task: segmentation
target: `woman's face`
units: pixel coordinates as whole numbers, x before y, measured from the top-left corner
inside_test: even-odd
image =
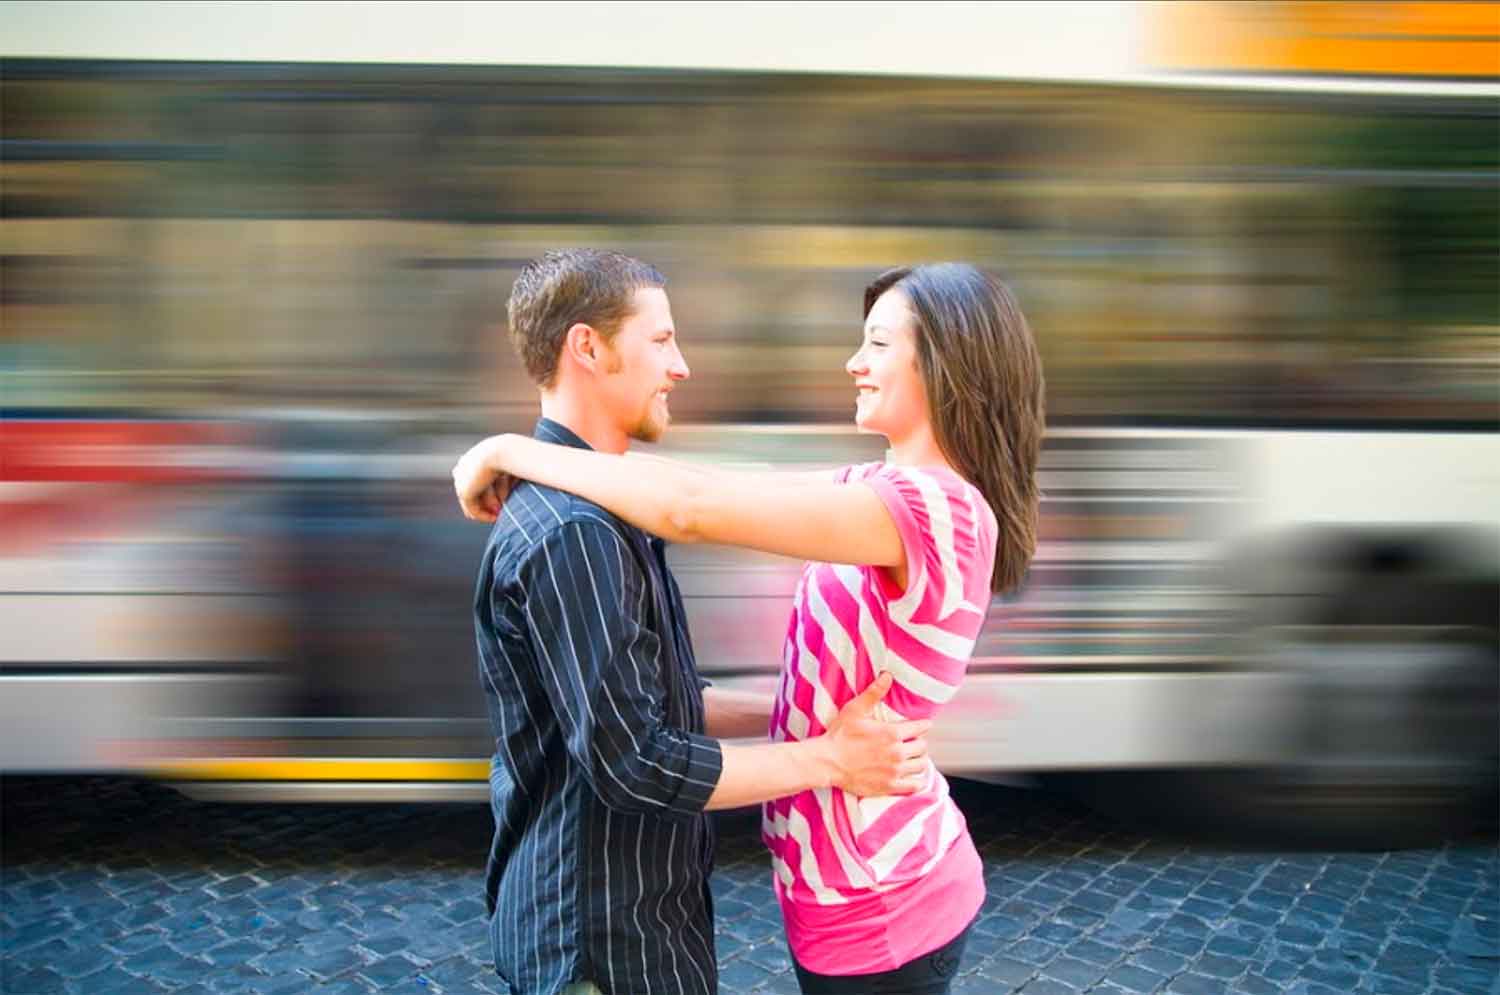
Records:
[[[855,422],[859,430],[882,434],[893,440],[903,438],[929,418],[927,395],[917,364],[916,344],[917,326],[906,295],[899,288],[891,288],[877,300],[866,319],[860,349],[846,362],[846,371],[853,377],[857,391]]]

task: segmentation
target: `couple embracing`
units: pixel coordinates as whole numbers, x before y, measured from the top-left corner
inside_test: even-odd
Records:
[[[889,460],[821,473],[738,473],[625,454],[632,440],[657,441],[669,426],[669,393],[689,377],[660,272],[645,263],[613,252],[567,249],[526,264],[508,301],[511,337],[542,398],[534,436],[495,436],[476,445],[454,467],[455,487],[468,517],[494,522],[473,599],[481,678],[496,744],[489,781],[495,828],[485,881],[496,970],[517,995],[705,995],[718,991],[709,879],[715,843],[708,811],[763,804],[763,832],[799,982],[804,993],[946,993],[984,895],[982,864],[943,777],[928,758],[925,733],[960,683],[993,593],[1017,586],[1034,551],[1038,510],[1036,470],[1044,427],[1042,367],[1032,335],[1009,289],[973,265],[945,263],[889,271],[867,287],[859,346],[845,366],[857,391],[856,426],[889,439]],[[664,557],[665,542],[709,542],[807,559],[790,609],[777,694],[768,698],[710,687],[699,677],[679,590]],[[749,746],[720,740],[768,736],[770,741]]]

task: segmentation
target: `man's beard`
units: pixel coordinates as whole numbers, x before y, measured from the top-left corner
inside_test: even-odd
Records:
[[[648,411],[634,427],[628,433],[629,437],[634,440],[649,444],[657,443],[664,434],[670,423],[670,413],[658,418],[654,411]]]

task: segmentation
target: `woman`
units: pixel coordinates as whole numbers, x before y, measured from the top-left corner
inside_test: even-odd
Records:
[[[1043,376],[1035,342],[1012,295],[1002,282],[968,264],[943,263],[887,271],[866,288],[863,344],[845,366],[857,387],[856,425],[890,440],[889,462],[846,467],[832,474],[729,474],[658,460],[645,475],[636,461],[506,435],[487,440],[463,457],[454,479],[470,517],[493,518],[498,506],[491,487],[509,475],[569,490],[672,542],[719,542],[806,558],[784,644],[784,666],[769,725],[773,741],[817,736],[845,703],[888,671],[895,681],[881,706],[890,718],[931,719],[957,691],[992,594],[1017,586],[1034,551],[1039,506],[1035,474],[1044,427]],[[762,824],[798,976],[804,993],[946,993],[984,895],[982,865],[943,777],[929,763],[922,787],[914,795],[856,798],[833,788],[806,792],[766,804]]]

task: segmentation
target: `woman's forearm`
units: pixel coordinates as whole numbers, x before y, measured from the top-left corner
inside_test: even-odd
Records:
[[[754,738],[763,739],[767,738],[774,699],[771,694],[746,691],[728,690],[710,686],[704,690],[705,721],[707,734],[720,739]]]
[[[808,560],[901,568],[906,557],[901,537],[881,497],[868,485],[837,482],[824,474],[719,472],[663,459],[641,460],[551,444],[514,434],[488,438],[465,453],[454,470],[455,488],[466,515],[475,520],[495,522],[510,482],[519,478],[567,491],[599,505],[634,526],[675,543],[718,543]]]
[[[651,459],[648,466],[617,456],[550,444],[519,435],[498,436],[486,462],[494,470],[573,493],[603,507],[636,527],[676,543],[691,542],[696,538],[685,529],[692,505],[703,489],[715,487],[716,476],[664,459]]]

